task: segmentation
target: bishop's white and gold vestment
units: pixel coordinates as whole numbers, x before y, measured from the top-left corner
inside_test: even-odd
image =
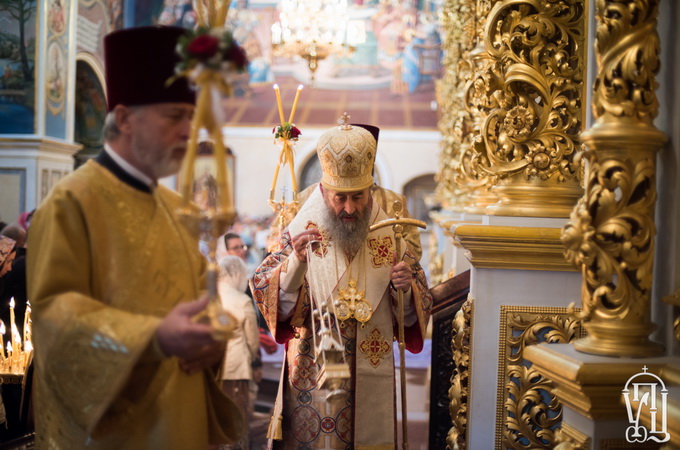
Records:
[[[279,250],[268,257],[257,270],[252,280],[254,297],[276,340],[287,345],[282,378],[283,383],[271,428],[271,436],[280,435],[282,441],[274,441],[274,448],[292,449],[307,448],[348,449],[394,449],[396,444],[396,425],[393,341],[398,331],[391,298],[397,293],[390,287],[389,274],[396,248],[391,226],[368,233],[363,250],[359,250],[353,264],[325,232],[325,224],[321,222],[321,208],[326,208],[321,191],[317,188],[283,234]],[[324,238],[309,263],[317,273],[325,277],[323,284],[332,286],[332,298],[337,300],[340,290],[348,291],[351,270],[373,311],[370,320],[360,326],[355,319],[346,320],[341,328],[342,344],[351,375],[341,387],[345,394],[341,401],[326,402],[327,391],[318,386],[319,361],[314,349],[311,317],[310,268],[305,268],[292,251],[291,237],[309,228],[318,228]],[[406,327],[406,348],[415,354],[422,349],[426,325],[431,311],[431,298],[422,269],[414,259],[407,256],[414,264],[417,275],[410,292],[413,307],[410,326]],[[280,287],[295,284],[300,273],[305,277],[297,282],[300,286],[292,315],[284,320],[279,319]],[[388,215],[373,202],[369,224],[387,219]],[[311,285],[311,292],[322,292]],[[407,246],[402,242],[402,252]]]

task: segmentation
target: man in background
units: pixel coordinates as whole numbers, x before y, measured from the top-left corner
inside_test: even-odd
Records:
[[[158,179],[177,173],[185,154],[196,97],[184,78],[170,82],[177,59],[175,46],[184,29],[165,27],[130,28],[109,34],[104,40],[109,111],[104,126],[105,151],[59,182],[36,212],[31,227],[28,254],[28,287],[34,315],[36,440],[38,448],[149,449],[206,450],[210,444],[225,444],[238,440],[242,420],[233,403],[224,396],[215,380],[215,372],[224,354],[224,342],[213,340],[211,326],[193,320],[207,305],[207,297],[199,297],[206,264],[198,250],[198,241],[175,217],[182,201],[176,193],[158,184]]]

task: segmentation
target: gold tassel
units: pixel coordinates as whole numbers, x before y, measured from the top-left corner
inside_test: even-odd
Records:
[[[267,438],[280,441],[283,439],[282,434],[282,422],[283,418],[282,414],[279,414],[278,417],[272,416],[268,429]]]

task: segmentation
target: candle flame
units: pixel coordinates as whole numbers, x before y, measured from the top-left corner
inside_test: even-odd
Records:
[[[14,308],[15,306],[14,296],[13,298],[12,296],[9,304],[10,308]]]
[[[304,86],[301,84],[300,84],[297,89],[300,90],[302,90]]]
[[[278,89],[279,88],[278,84],[274,84],[273,87],[274,89]]]
[[[12,352],[12,346],[10,342],[7,342],[6,349],[8,354],[11,354]]]

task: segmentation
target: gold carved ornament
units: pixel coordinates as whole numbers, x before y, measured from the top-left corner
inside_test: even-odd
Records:
[[[486,113],[475,142],[475,150],[482,155],[479,168],[498,180],[493,190],[500,198],[500,202],[490,207],[485,213],[511,215],[553,217],[567,217],[582,192],[579,184],[580,170],[574,159],[581,146],[578,136],[582,129],[583,121],[582,101],[584,86],[584,42],[585,18],[583,0],[566,0],[557,2],[501,1],[496,3],[488,16],[484,33],[484,44],[487,72],[494,74],[496,85],[489,85],[486,97],[494,100],[494,107]]]
[[[471,387],[471,353],[472,321],[474,302],[473,296],[469,294],[467,299],[456,314],[452,324],[452,345],[454,368],[451,378],[451,386],[448,393],[450,401],[449,409],[452,422],[452,427],[449,432],[446,440],[447,444],[447,450],[465,450],[467,446],[467,429]]]
[[[465,186],[456,183],[455,178],[458,171],[458,156],[463,136],[469,132],[469,116],[464,107],[464,90],[471,68],[466,59],[466,55],[475,46],[475,0],[448,0],[444,3],[440,16],[440,23],[442,31],[442,44],[444,73],[441,79],[436,81],[435,90],[440,113],[438,124],[442,137],[442,149],[440,156],[438,171],[436,175],[437,186],[435,190],[435,195],[439,203],[447,210],[462,211],[467,193]]]
[[[584,312],[579,315],[590,336],[575,343],[575,349],[588,353],[616,356],[651,356],[662,353],[662,346],[648,340],[656,326],[651,322],[650,299],[652,283],[654,236],[655,232],[654,209],[656,198],[656,152],[667,138],[651,124],[658,111],[655,76],[659,67],[659,38],[655,31],[658,2],[598,0],[596,4],[598,21],[596,46],[599,69],[594,85],[593,110],[598,122],[581,137],[590,150],[585,155],[589,165],[585,194],[571,214],[571,221],[564,227],[562,239],[566,249],[565,257],[580,268],[583,275],[582,303]]]
[[[499,369],[496,432],[496,449],[522,449],[553,448],[555,441],[555,431],[561,423],[561,405],[558,400],[551,392],[553,385],[551,381],[543,376],[524,359],[524,349],[528,346],[544,342],[553,343],[568,343],[581,336],[582,332],[580,322],[571,316],[567,308],[512,306],[502,305],[501,310],[499,342]]]

